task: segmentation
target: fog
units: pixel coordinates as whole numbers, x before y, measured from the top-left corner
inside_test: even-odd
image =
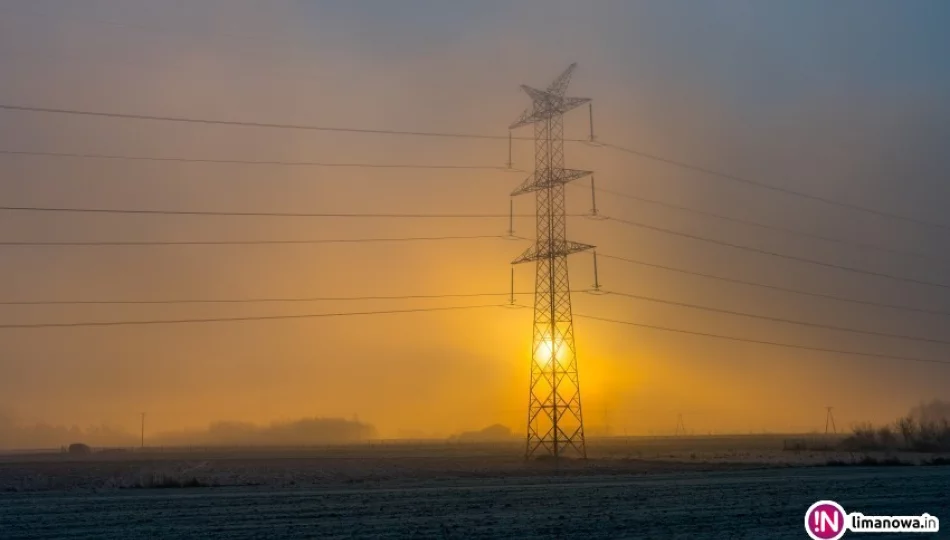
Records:
[[[0,3],[0,104],[270,123],[500,135],[530,102],[518,85],[543,86],[573,61],[580,63],[568,94],[593,98],[596,136],[599,140],[802,192],[949,226],[950,69],[947,4],[940,2],[622,2],[306,2],[91,0],[11,0]],[[81,435],[91,444],[136,444],[141,412],[146,410],[150,434],[203,434],[187,441],[266,440],[299,418],[361,418],[377,437],[444,437],[501,423],[517,435],[524,431],[532,312],[491,307],[460,311],[240,322],[60,328],[0,328],[0,405],[16,425],[16,445],[59,445],[64,433]],[[0,201],[6,206],[289,212],[506,214],[511,191],[527,173],[504,171],[508,141],[396,136],[156,122],[0,110],[0,150],[227,160],[491,166],[500,170],[400,169],[221,164],[0,155]],[[679,415],[693,432],[806,431],[822,428],[828,405],[840,423],[889,422],[918,402],[948,395],[947,365],[799,350],[578,319],[576,332],[585,417],[590,433],[672,433]],[[453,241],[251,246],[0,246],[0,301],[233,299],[506,293],[511,261],[526,248],[525,242],[481,239]],[[807,238],[598,193],[602,213],[696,235],[916,280],[948,283],[947,230],[825,204],[582,143],[567,143],[566,166],[595,171],[598,187],[807,233],[886,247],[889,252]],[[505,234],[508,218],[407,220],[82,214],[0,211],[1,241],[329,239]],[[600,252],[734,279],[950,313],[948,289],[841,271],[578,216],[567,226],[571,239],[597,245]],[[600,258],[598,281],[610,290],[763,315],[936,340],[949,336],[947,316],[862,306],[736,284]],[[737,317],[627,298],[574,293],[574,312],[652,325],[824,348],[947,361],[947,346]],[[241,304],[0,305],[0,324],[235,317],[351,312],[502,303],[502,297]],[[580,291],[595,281],[589,254],[571,259],[571,285]],[[582,108],[565,117],[568,138],[588,137],[588,116]],[[567,190],[572,214],[591,209],[589,183]],[[515,140],[514,167],[532,168],[532,144]],[[532,290],[532,268],[517,266],[515,288]],[[532,218],[518,218],[515,233],[532,237]],[[516,198],[516,213],[532,213],[532,198]]]
[[[63,448],[75,443],[82,443],[97,448],[129,448],[146,446],[151,449],[169,446],[175,447],[260,446],[291,446],[343,444],[374,440],[378,438],[375,428],[356,419],[349,420],[337,418],[305,418],[289,421],[279,421],[264,425],[235,421],[221,421],[215,422],[202,429],[158,432],[147,432],[143,423],[139,432],[134,434],[121,427],[103,425],[83,428],[74,425],[70,427],[40,423],[32,425],[22,424],[9,414],[1,414],[0,419],[0,439],[3,449],[36,449]]]

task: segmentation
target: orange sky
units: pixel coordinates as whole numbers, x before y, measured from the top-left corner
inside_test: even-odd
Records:
[[[220,30],[179,37],[120,26],[27,18],[0,31],[16,47],[1,57],[0,102],[267,122],[502,134],[528,103],[518,84],[544,85],[572,60],[581,63],[569,94],[594,98],[597,130],[601,139],[860,204],[941,220],[943,211],[929,174],[944,167],[937,154],[920,156],[894,142],[913,132],[926,145],[941,137],[914,123],[920,116],[945,114],[945,106],[914,92],[825,93],[820,71],[801,76],[799,93],[789,98],[763,80],[755,96],[703,78],[678,56],[666,57],[656,36],[611,51],[608,40],[626,38],[605,13],[583,16],[585,28],[604,30],[603,43],[580,31],[555,38],[534,26],[521,33],[511,21],[479,20],[490,32],[433,37],[423,46],[396,31],[363,42],[357,37],[362,15],[302,19],[289,8],[264,15],[242,3],[242,8],[208,17],[207,24]],[[440,436],[502,422],[520,434],[525,416],[531,311],[488,308],[469,311],[327,319],[104,328],[0,330],[0,405],[25,422],[89,425],[105,422],[136,432],[143,409],[153,430],[195,428],[220,419],[265,422],[309,416],[358,416],[388,437],[409,433]],[[896,362],[729,342],[578,319],[575,326],[588,431],[671,432],[681,411],[688,429],[701,432],[823,429],[825,405],[834,405],[841,423],[890,420],[918,401],[947,392],[946,366]],[[444,242],[299,246],[185,247],[1,248],[0,297],[11,300],[288,297],[507,292],[510,261],[526,247],[524,242],[486,239]],[[0,199],[12,205],[330,212],[505,213],[511,191],[525,176],[511,172],[287,167],[52,159],[0,157]],[[508,156],[505,141],[437,139],[186,125],[16,113],[2,111],[1,148],[152,156],[344,162],[503,165]],[[820,234],[932,253],[945,251],[945,237],[926,229],[762,191],[604,149],[568,143],[566,166],[594,170],[600,187]],[[5,240],[328,238],[504,234],[508,220],[338,220],[303,218],[88,216],[0,212],[0,230]],[[584,218],[572,218],[568,236],[611,254],[746,280],[936,309],[950,307],[946,291],[857,276]],[[946,335],[946,319],[827,302],[600,259],[600,281],[607,289],[814,322],[933,337]],[[578,293],[575,312],[656,325],[826,347],[945,359],[945,347],[858,336],[706,313],[641,301]],[[606,214],[767,249],[938,281],[947,266],[797,238],[601,194],[597,206]],[[487,303],[484,298],[249,305],[0,307],[0,323],[232,316],[354,311]],[[294,45],[267,47],[221,30],[251,24]],[[582,290],[594,282],[589,254],[572,257],[571,286]],[[900,180],[876,160],[883,147],[918,167]],[[570,212],[590,209],[589,184],[568,189]],[[566,121],[568,137],[587,136],[586,111],[578,109]],[[531,145],[517,142],[515,167],[532,167]],[[532,288],[531,266],[518,266],[516,289]],[[184,14],[171,10],[151,25],[179,25]],[[142,11],[131,9],[116,16],[149,25]],[[532,237],[532,219],[520,219],[515,232]],[[549,23],[567,29],[571,7]],[[532,212],[531,198],[518,198],[516,212]],[[100,18],[107,18],[107,2],[98,2]]]

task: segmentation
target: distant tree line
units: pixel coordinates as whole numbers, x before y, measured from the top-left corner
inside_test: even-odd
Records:
[[[935,400],[914,408],[905,416],[899,419],[892,425],[876,427],[869,423],[857,424],[853,429],[853,433],[841,442],[842,449],[852,451],[876,451],[899,450],[921,452],[950,452],[950,402]]]
[[[278,446],[298,446],[352,443],[377,438],[376,428],[369,424],[338,418],[304,418],[295,421],[277,422],[262,426],[244,422],[216,422],[201,430],[158,433],[146,436],[146,446],[238,446],[255,445]],[[139,447],[140,443],[139,435],[108,426],[97,426],[86,428],[58,426],[43,423],[29,424],[19,424],[11,414],[0,411],[0,449],[45,449],[66,448],[74,443],[93,448]]]

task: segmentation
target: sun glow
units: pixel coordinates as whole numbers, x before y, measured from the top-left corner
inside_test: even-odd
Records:
[[[539,364],[545,366],[550,363],[552,356],[552,351],[559,362],[565,359],[567,348],[562,338],[558,338],[555,342],[546,336],[536,347],[535,361]]]

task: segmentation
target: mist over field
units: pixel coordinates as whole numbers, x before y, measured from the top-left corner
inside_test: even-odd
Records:
[[[149,447],[198,446],[216,447],[253,446],[274,446],[341,445],[380,440],[376,427],[355,419],[350,420],[335,418],[305,418],[262,425],[236,421],[217,421],[202,429],[148,433],[145,444]],[[76,426],[65,427],[40,423],[29,425],[18,422],[12,414],[0,412],[0,450],[61,448],[73,443],[84,443],[97,448],[119,447],[132,448],[142,444],[141,435],[121,428],[103,425],[83,428]],[[453,434],[445,440],[461,443],[511,442],[522,438],[520,433],[515,433],[507,426],[496,424],[480,429]],[[933,400],[913,406],[903,416],[921,424],[946,425],[950,420],[950,401]],[[419,430],[401,433],[401,439],[416,440],[432,438]],[[893,421],[878,426],[898,430],[896,417]],[[625,435],[623,433],[599,432],[594,429],[593,436]],[[842,425],[840,433],[848,433],[852,426]],[[869,422],[858,422],[853,425],[864,426]],[[693,429],[690,434],[698,435]],[[821,431],[816,427],[813,432]]]
[[[246,422],[223,421],[212,423],[205,429],[171,432],[149,433],[146,443],[149,447],[178,446],[298,446],[354,443],[377,438],[377,433],[373,426],[353,420],[326,418],[307,418],[298,420],[272,423],[268,425],[257,425]],[[141,433],[135,434],[122,428],[106,426],[95,426],[86,428],[57,426],[45,424],[21,425],[9,416],[0,415],[0,449],[45,449],[65,447],[74,443],[82,443],[96,448],[107,447],[135,448],[142,444]]]

